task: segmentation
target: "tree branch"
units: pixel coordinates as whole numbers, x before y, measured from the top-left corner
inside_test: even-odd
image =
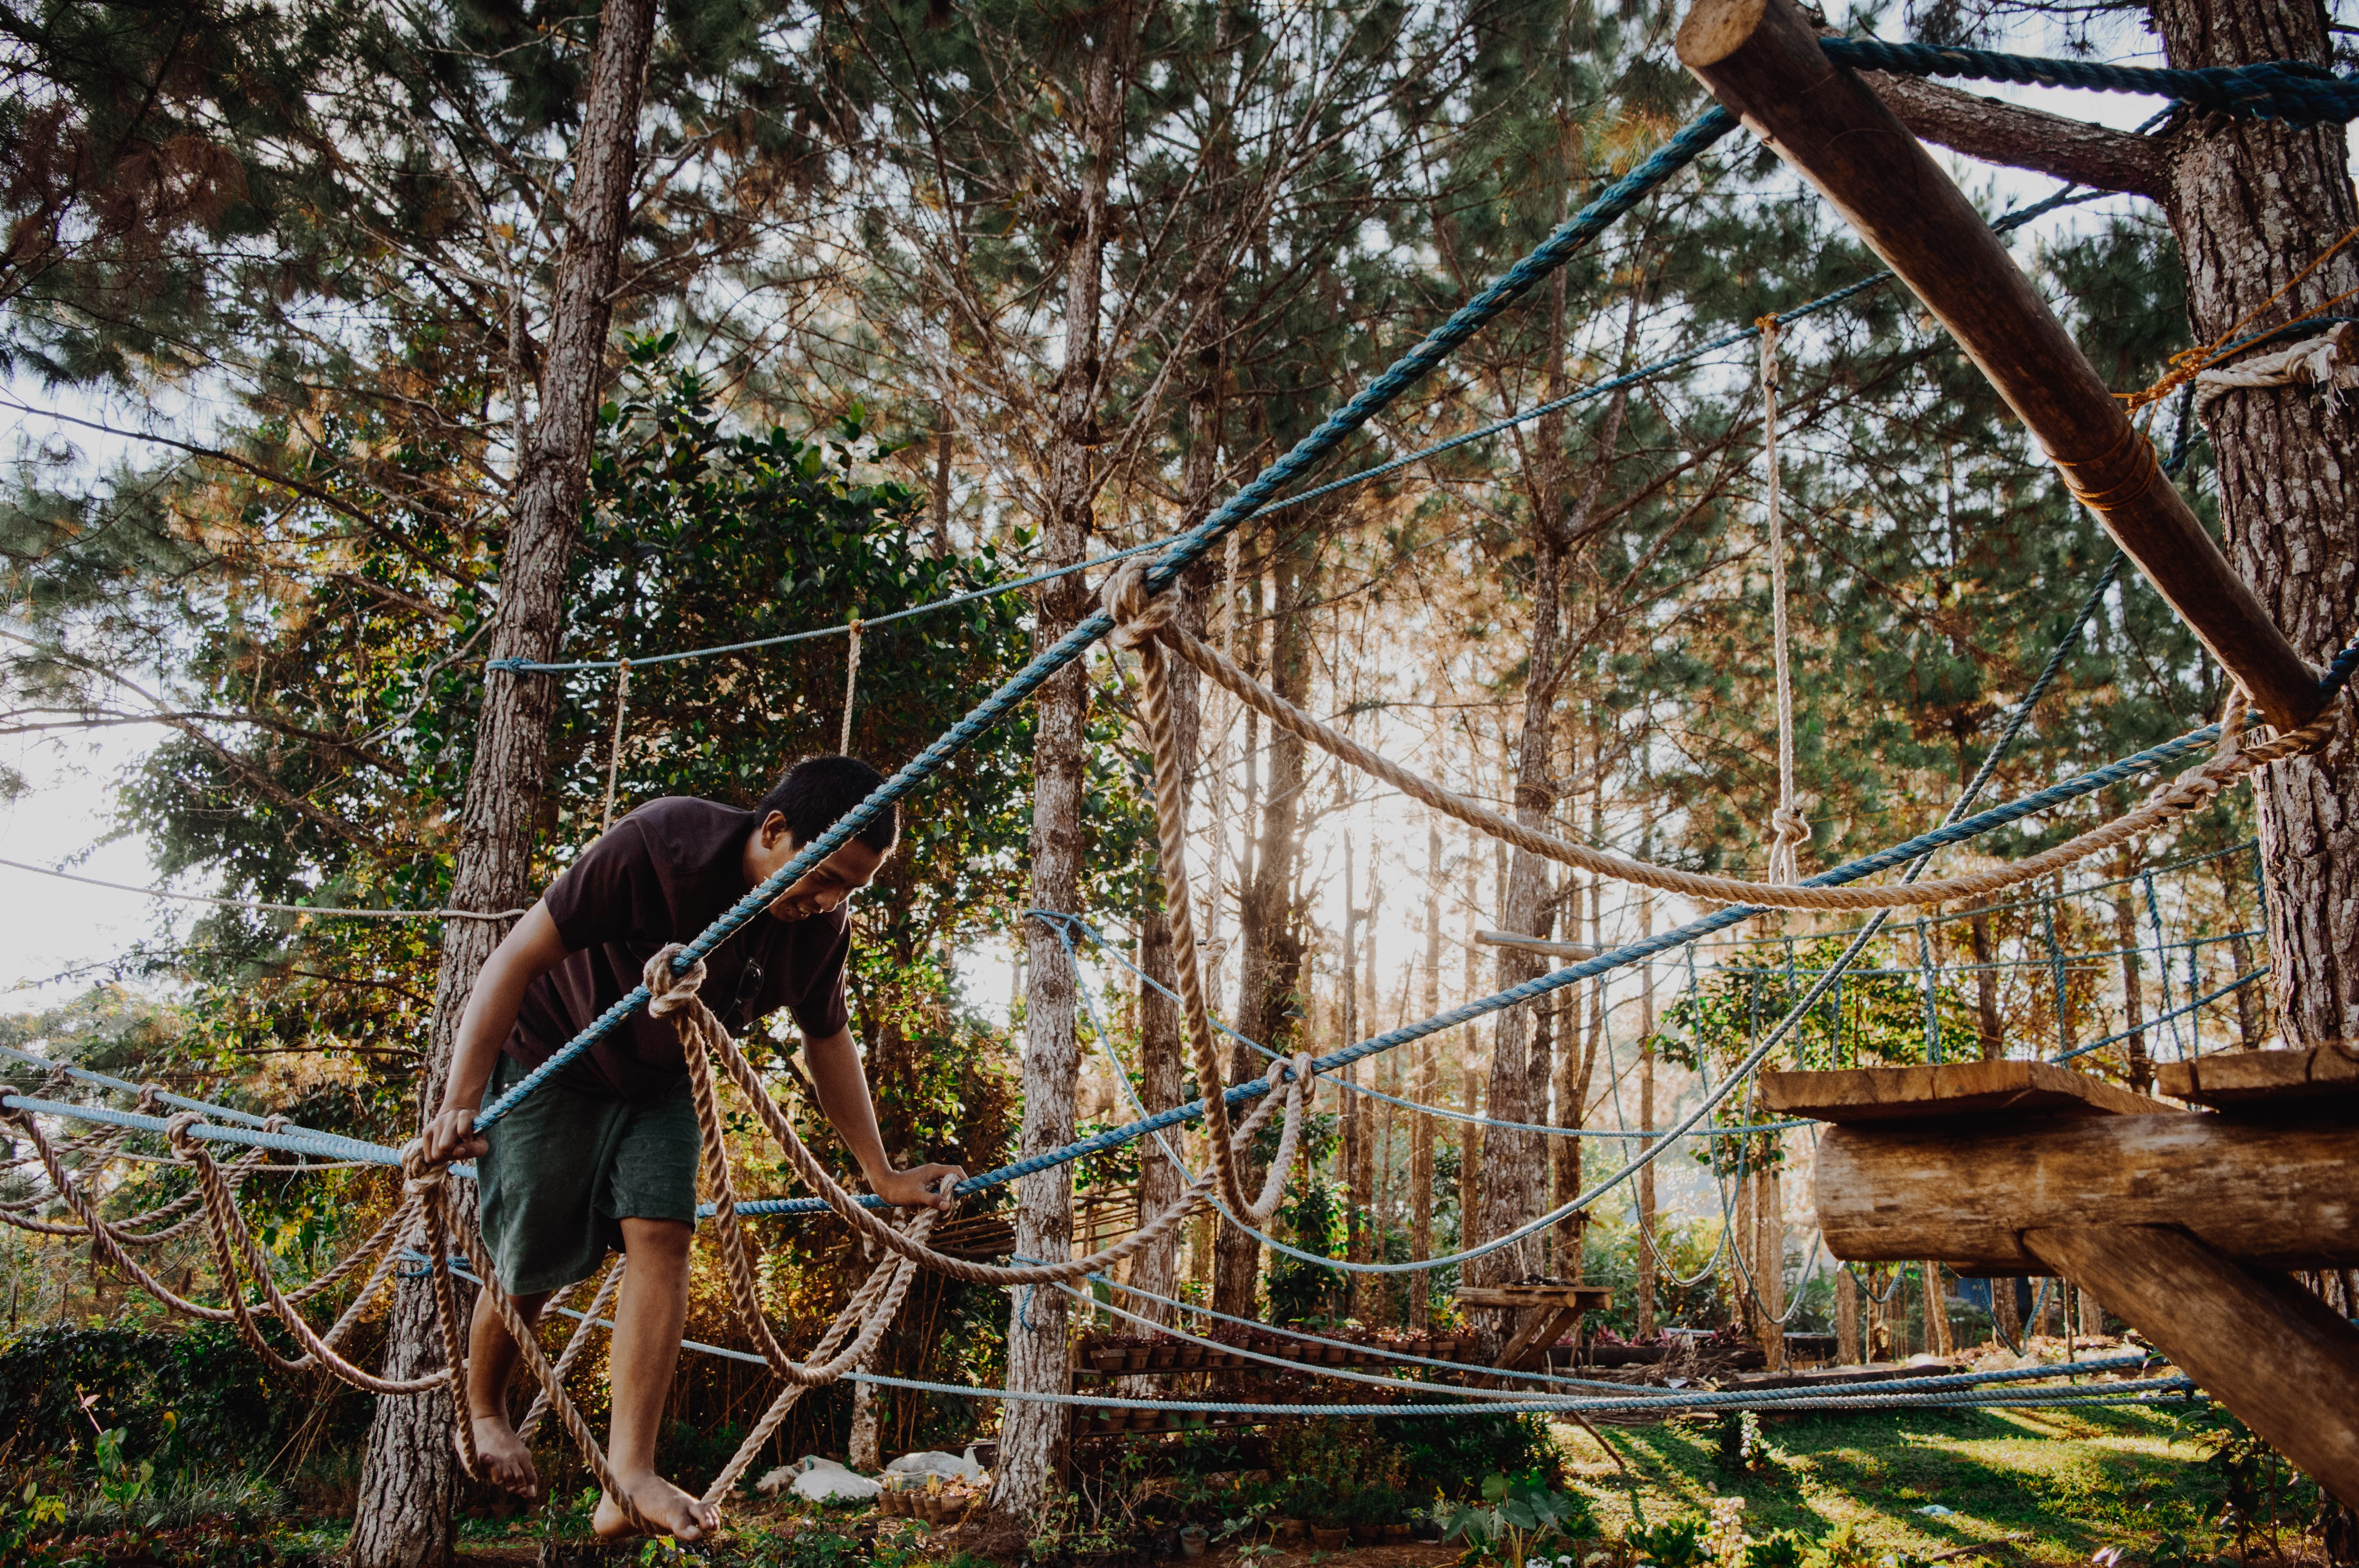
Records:
[[[1914,78],[1864,70],[1860,75],[1914,135],[1972,157],[2048,174],[2085,187],[2163,200],[2169,185],[2164,147],[2155,140],[1980,96]]]

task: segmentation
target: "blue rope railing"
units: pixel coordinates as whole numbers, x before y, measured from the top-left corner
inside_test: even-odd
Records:
[[[1629,174],[1617,180],[1394,363],[1222,506],[1170,545],[1147,571],[1147,589],[1159,593],[1231,530],[1250,517],[1441,362],[1451,352],[1508,308],[1643,199],[1735,127],[1735,118],[1714,105],[1688,124]],[[1102,610],[1091,614],[1028,664],[764,882],[729,908],[673,959],[676,973],[684,973],[860,831],[1021,704],[1051,676],[1113,629],[1113,620]],[[648,1001],[650,991],[643,983],[626,994],[476,1118],[476,1130],[492,1125]]]

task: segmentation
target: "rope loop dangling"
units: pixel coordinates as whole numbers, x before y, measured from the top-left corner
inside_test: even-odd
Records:
[[[1146,587],[1147,558],[1136,556],[1119,564],[1101,588],[1102,605],[1116,624],[1108,640],[1113,646],[1121,651],[1136,651],[1171,623],[1177,608],[1175,599],[1169,594],[1150,595]]]
[[[691,1005],[697,1000],[707,974],[705,963],[700,958],[685,972],[675,972],[672,960],[685,950],[687,945],[675,942],[668,945],[648,959],[644,968],[642,979],[652,996],[648,1007],[649,1016],[661,1018]]]

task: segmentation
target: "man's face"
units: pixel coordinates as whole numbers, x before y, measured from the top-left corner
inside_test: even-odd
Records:
[[[769,915],[783,922],[799,921],[832,911],[873,880],[883,862],[884,854],[856,839],[837,849],[826,860],[799,878],[766,906]],[[757,885],[790,862],[797,849],[782,816],[774,812],[756,830],[748,856],[748,868]]]

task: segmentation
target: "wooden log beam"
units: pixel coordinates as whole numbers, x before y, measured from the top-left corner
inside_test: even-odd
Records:
[[[1479,945],[1512,947],[1582,960],[1597,957],[1599,949],[1592,946],[1528,936],[1510,932],[1485,929],[1475,932],[1474,940]]]
[[[2359,1504],[2359,1332],[2291,1280],[2250,1272],[2200,1241],[2172,1229],[2142,1226],[2105,1225],[2029,1231],[2027,1242],[2049,1265],[2095,1294],[2249,1427],[2345,1504]]]
[[[1676,38],[1680,59],[1733,112],[1816,187],[1944,324],[2049,455],[2069,484],[2277,727],[2306,723],[2322,706],[2315,675],[2226,560],[2104,384],[1978,212],[1887,106],[1854,73],[1826,60],[1818,36],[1791,0],[1697,0]]]
[[[1815,1192],[1820,1223],[1834,1256],[1850,1260],[1941,1260],[1962,1272],[2004,1275],[2045,1272],[2025,1231],[2095,1225],[2178,1226],[2238,1262],[2273,1268],[2359,1266],[2359,1192],[2349,1179],[2359,1141],[2349,1115],[2317,1115],[2255,1122],[2195,1112],[2029,1119],[1984,1118],[1944,1124],[1833,1127],[1821,1136],[1816,1156]]]

